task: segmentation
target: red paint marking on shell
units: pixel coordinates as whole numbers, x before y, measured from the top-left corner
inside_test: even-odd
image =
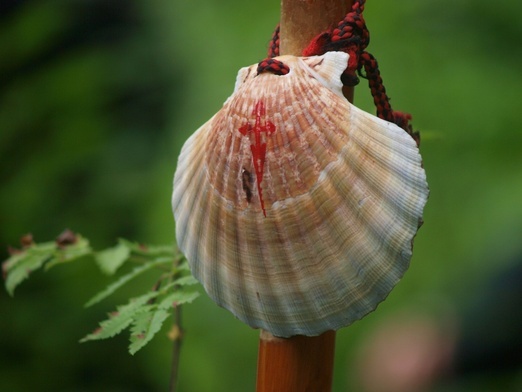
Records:
[[[243,136],[250,136],[252,157],[254,165],[257,183],[257,188],[262,210],[265,217],[266,217],[266,211],[264,207],[261,184],[263,177],[266,154],[266,142],[263,142],[262,133],[270,135],[276,131],[275,125],[271,122],[264,119],[264,124],[261,119],[266,115],[266,111],[262,101],[257,101],[251,114],[255,116],[254,126],[249,122],[239,128],[239,131]]]

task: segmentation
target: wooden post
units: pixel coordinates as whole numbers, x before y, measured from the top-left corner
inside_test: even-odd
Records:
[[[303,50],[314,37],[323,32],[336,26],[351,8],[353,4],[353,0],[281,0],[280,43],[280,54],[300,56]],[[353,103],[354,92],[353,87],[344,87],[343,92],[346,98]]]
[[[317,337],[296,336],[288,338],[278,338],[265,331],[261,331],[258,358],[256,392],[330,392],[332,387],[335,341],[335,331],[328,331]],[[352,6],[353,0],[281,0],[280,42],[280,55],[295,55],[299,56],[311,40],[320,33],[333,27],[342,19]],[[353,102],[353,88],[342,89],[348,101]]]
[[[260,337],[259,354],[258,359],[257,392],[324,392],[331,391],[332,386],[335,340],[335,331],[329,331],[317,337],[295,336],[287,339],[275,337],[263,330]]]

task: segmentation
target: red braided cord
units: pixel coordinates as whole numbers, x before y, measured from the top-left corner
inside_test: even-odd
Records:
[[[362,13],[364,9],[365,0],[354,1],[352,6],[352,10],[346,14],[345,18],[339,22],[336,28],[331,31],[324,32],[315,37],[303,52],[303,56],[321,55],[329,51],[342,51],[349,54],[348,64],[343,76],[343,84],[350,86],[356,85],[359,81],[356,74],[357,70],[361,67],[359,59],[360,55],[369,44],[369,32],[366,26]]]
[[[280,38],[279,40],[280,32],[280,25],[278,25],[275,30],[271,39],[268,52],[268,57],[271,58],[276,57],[280,55],[280,49],[279,51],[280,43]]]
[[[419,144],[420,140],[419,133],[413,131],[409,122],[411,115],[392,110],[378,67],[376,59],[365,50],[370,41],[370,35],[362,14],[365,4],[365,0],[358,0],[353,3],[351,10],[339,24],[331,31],[324,32],[315,37],[303,51],[303,56],[311,56],[324,54],[328,51],[342,51],[349,54],[348,65],[341,78],[344,85],[353,86],[359,83],[358,74],[368,80],[369,85],[376,108],[377,116],[388,121],[393,122],[408,132]],[[361,71],[364,67],[365,76]]]
[[[280,61],[273,58],[269,58],[259,62],[257,70],[257,75],[258,75],[264,72],[270,72],[277,75],[285,75],[289,73],[290,69],[287,65]]]
[[[364,10],[366,0],[358,0],[353,3],[351,10],[339,24],[333,30],[324,32],[315,37],[303,51],[302,56],[308,56],[321,55],[329,51],[342,51],[349,54],[347,67],[341,77],[343,84],[350,86],[354,86],[359,83],[358,75],[367,79],[376,108],[377,116],[385,120],[396,124],[410,134],[419,145],[420,137],[418,132],[414,132],[410,124],[411,115],[392,110],[375,57],[365,50],[370,41],[370,35],[362,14]],[[279,36],[280,30],[278,25],[271,39],[268,54],[269,58],[259,63],[257,73],[271,72],[277,75],[286,75],[290,69],[283,63],[272,58],[279,56]],[[364,67],[364,74],[361,72]]]
[[[367,79],[376,108],[378,117],[388,121],[393,122],[394,120],[393,112],[381,77],[377,62],[374,56],[367,52],[363,52],[360,57],[360,61],[365,71],[365,75],[360,75]]]
[[[413,131],[412,127],[408,122],[413,118],[410,114],[397,111],[393,111],[390,104],[390,100],[386,93],[380,73],[377,62],[374,56],[365,51],[360,55],[360,61],[365,71],[365,75],[362,75],[359,71],[360,76],[367,79],[376,108],[377,116],[387,121],[392,122],[405,130],[416,142],[418,146],[420,143],[420,135],[418,131]]]
[[[278,25],[275,30],[272,37],[269,45],[268,54],[268,58],[265,59],[258,63],[257,74],[258,75],[264,72],[270,72],[277,75],[286,75],[290,70],[288,66],[282,62],[273,58],[279,56],[280,51],[279,50],[280,42],[279,38],[280,30],[280,26]]]

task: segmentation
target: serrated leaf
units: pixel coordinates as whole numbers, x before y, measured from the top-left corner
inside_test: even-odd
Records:
[[[130,256],[131,250],[127,245],[127,241],[120,241],[116,246],[96,253],[95,258],[98,265],[103,272],[108,275],[113,275],[117,270]]]
[[[186,270],[184,271],[190,271],[190,266],[189,268],[188,262],[183,255],[183,259],[176,268],[180,271]]]
[[[45,262],[49,260],[53,257],[56,246],[54,242],[49,242],[31,246],[20,253],[12,255],[5,263],[6,278],[5,285],[7,292],[13,297],[15,288],[33,272],[43,266]]]
[[[147,344],[161,328],[164,322],[170,314],[162,309],[157,309],[137,314],[132,325],[129,349],[130,354],[133,355]]]
[[[130,325],[138,313],[148,312],[152,306],[147,304],[147,302],[158,294],[157,292],[150,292],[146,294],[130,300],[128,304],[117,307],[117,311],[109,315],[109,318],[99,323],[100,327],[94,332],[84,337],[80,342],[84,342],[92,340],[99,340],[113,337],[118,334]]]
[[[67,263],[78,259],[84,256],[90,255],[92,251],[88,240],[84,238],[77,234],[75,243],[61,247],[56,248],[55,256],[50,262],[46,264],[45,269],[47,270],[59,264]]]
[[[128,247],[133,253],[140,255],[149,257],[166,256],[170,256],[174,257],[176,249],[172,246],[156,246],[146,245],[139,243],[132,242],[124,239],[120,239],[121,243]]]
[[[159,258],[159,259],[149,262],[134,269],[129,273],[120,277],[117,281],[113,283],[108,286],[103,290],[90,299],[85,305],[85,307],[89,307],[101,301],[109,296],[122,286],[143,273],[157,266],[168,263],[172,261],[170,258]]]
[[[158,307],[160,309],[167,309],[187,303],[193,302],[200,294],[197,292],[192,292],[178,291],[168,295],[159,302]]]
[[[188,275],[186,276],[185,276],[175,280],[174,283],[175,285],[184,286],[197,284],[199,283],[196,278],[195,279],[192,275]]]

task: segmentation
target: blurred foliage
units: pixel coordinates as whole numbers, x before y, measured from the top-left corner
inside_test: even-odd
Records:
[[[115,293],[118,289],[151,270],[160,274],[152,289],[140,296],[131,298],[127,304],[118,306],[116,311],[109,314],[109,318],[101,322],[99,327],[79,341],[82,342],[112,338],[128,328],[131,330],[129,352],[134,354],[145,346],[161,328],[164,322],[178,306],[191,302],[199,296],[199,292],[186,290],[186,286],[199,283],[190,273],[187,261],[175,246],[153,246],[133,243],[121,238],[115,246],[99,251],[94,251],[87,239],[66,229],[56,240],[42,243],[34,243],[31,235],[22,236],[22,249],[10,248],[10,257],[2,263],[2,270],[4,274],[6,290],[13,297],[15,288],[28,278],[30,274],[43,268],[46,271],[53,267],[77,261],[87,257],[96,262],[101,271],[110,276],[114,275],[122,266],[134,263],[134,268],[121,274],[105,288],[92,297],[84,306],[91,307]],[[180,330],[180,326],[176,324],[176,328]]]
[[[2,0],[0,8],[0,245],[16,244],[20,235],[31,231],[39,242],[68,226],[87,235],[96,247],[105,247],[121,236],[145,242],[172,243],[174,228],[169,202],[176,157],[184,140],[219,108],[232,90],[238,68],[261,60],[279,15],[279,2],[152,0],[143,3],[135,0]],[[404,308],[436,313],[450,308],[457,312],[493,273],[522,253],[522,136],[517,104],[522,86],[520,3],[461,0],[446,8],[434,0],[393,2],[374,0],[367,2],[365,14],[372,36],[369,50],[377,57],[394,109],[411,112],[422,137],[421,149],[431,191],[423,225],[416,239],[411,269],[378,311],[338,333],[334,391],[354,390],[358,346],[382,320]],[[10,299],[0,293],[0,390],[19,391],[31,390],[118,391],[166,390],[170,363],[170,345],[165,332],[134,357],[128,356],[126,338],[81,345],[76,342],[97,324],[100,308],[79,309],[92,292],[108,285],[90,262],[35,275]],[[181,360],[180,387],[181,391],[254,391],[258,332],[249,329],[203,296],[184,315],[186,332]],[[476,376],[436,390],[463,391],[520,390],[521,372],[493,377]],[[373,112],[368,90],[362,85],[356,89],[356,105]],[[123,287],[114,304],[131,296]],[[134,284],[146,289],[155,282],[145,279]]]

